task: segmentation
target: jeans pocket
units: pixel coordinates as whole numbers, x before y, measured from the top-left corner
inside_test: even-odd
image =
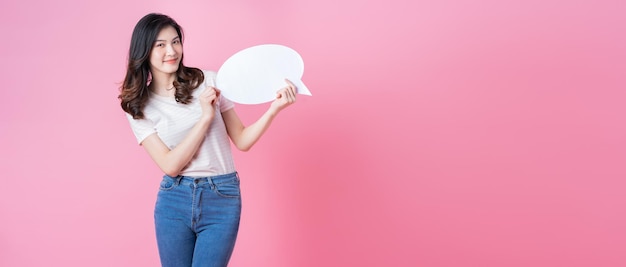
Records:
[[[168,176],[164,176],[160,184],[159,189],[159,190],[164,191],[170,190],[177,186],[176,180]]]
[[[240,196],[240,183],[238,178],[235,178],[231,181],[227,182],[218,184],[215,186],[215,190],[216,194],[222,197],[229,198],[239,198]]]

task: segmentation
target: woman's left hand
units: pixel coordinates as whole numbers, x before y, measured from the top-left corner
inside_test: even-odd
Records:
[[[296,101],[296,97],[297,89],[293,83],[287,79],[285,79],[287,86],[281,89],[277,92],[276,99],[272,103],[270,109],[273,109],[277,113],[286,107],[292,104]]]

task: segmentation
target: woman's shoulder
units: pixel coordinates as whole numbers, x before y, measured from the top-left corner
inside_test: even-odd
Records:
[[[216,82],[215,82],[216,80],[217,72],[210,70],[206,70],[202,69],[202,71],[204,75],[204,79],[203,83],[205,87],[211,86],[215,86]]]
[[[217,72],[212,70],[200,69],[203,73],[205,77],[205,79],[208,78],[215,78],[217,74]]]

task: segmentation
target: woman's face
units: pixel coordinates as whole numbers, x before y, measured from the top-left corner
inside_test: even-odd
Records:
[[[181,41],[175,28],[171,26],[167,26],[160,31],[153,45],[150,57],[150,65],[153,75],[158,73],[169,74],[175,73],[178,69],[182,56],[183,50]]]

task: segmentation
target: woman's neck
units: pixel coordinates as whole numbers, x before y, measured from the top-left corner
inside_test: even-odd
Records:
[[[173,74],[169,74],[155,75],[153,74],[151,82],[149,86],[152,92],[158,95],[165,96],[174,97],[176,91],[174,87],[173,83],[176,79],[176,75],[174,72]]]

